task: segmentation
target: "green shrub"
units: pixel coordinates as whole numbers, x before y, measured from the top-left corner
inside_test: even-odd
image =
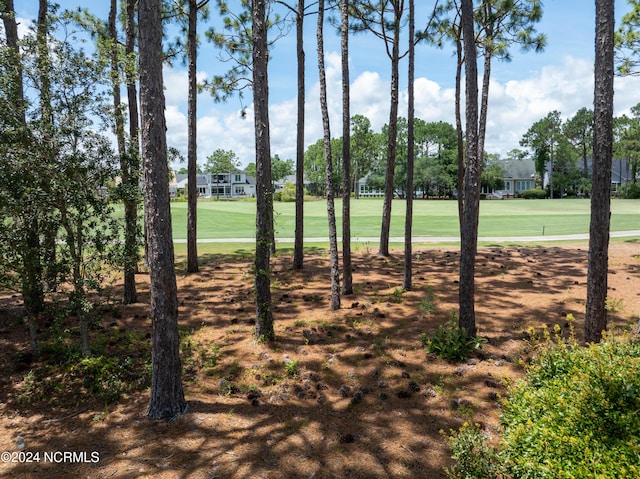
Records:
[[[520,192],[515,196],[526,199],[547,199],[547,191],[539,188],[535,188]]]
[[[292,182],[286,181],[281,192],[281,197],[280,201],[285,202],[294,202],[296,198],[296,187]]]
[[[298,361],[296,360],[289,360],[285,362],[285,368],[286,372],[289,377],[293,377],[297,375],[298,371]]]
[[[526,377],[513,385],[503,406],[502,423],[504,430],[499,452],[490,447],[478,427],[466,424],[448,439],[456,465],[446,471],[450,479],[510,478],[517,479],[567,479],[571,478],[630,479],[640,477],[640,347],[640,340],[609,338],[599,344],[580,348],[574,340],[566,341],[561,338],[557,327],[554,341],[546,331],[544,341],[537,343],[538,351],[527,371]]]
[[[529,368],[525,379],[516,383],[511,390],[509,399],[505,402],[502,422],[505,429],[501,454],[506,472],[518,478],[640,478],[640,342],[609,339],[602,343],[583,348],[562,342],[550,343],[540,351]]]
[[[497,479],[501,477],[499,456],[496,450],[487,444],[485,435],[481,431],[479,425],[475,424],[470,424],[465,422],[460,429],[448,438],[449,445],[452,451],[452,457],[456,463],[450,468],[445,468],[448,479]]]
[[[433,353],[442,358],[451,361],[463,361],[472,353],[476,350],[481,348],[482,343],[486,342],[486,339],[477,337],[470,337],[465,329],[459,328],[454,320],[450,320],[445,323],[440,325],[436,333],[431,337],[424,333],[421,336],[422,343],[429,353]]]
[[[126,390],[126,384],[122,378],[124,374],[123,364],[119,363],[119,358],[112,357],[108,358],[104,356],[93,356],[81,360],[75,367],[75,371],[78,376],[82,377],[85,388],[98,399],[107,404],[117,401],[122,393]]]
[[[632,183],[624,186],[622,191],[623,195],[624,198],[631,199],[640,199],[640,184],[636,183]]]

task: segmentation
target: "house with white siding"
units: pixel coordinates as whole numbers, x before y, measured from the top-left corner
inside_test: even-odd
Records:
[[[256,191],[255,178],[247,175],[244,171],[238,170],[220,173],[202,173],[196,175],[197,188],[199,197],[208,198],[247,198],[254,197]],[[170,183],[170,194],[174,197],[185,195],[188,187],[188,174],[175,174],[175,180]]]

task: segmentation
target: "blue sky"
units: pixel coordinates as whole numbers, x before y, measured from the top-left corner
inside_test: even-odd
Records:
[[[494,62],[492,68],[486,148],[488,152],[503,154],[519,146],[518,142],[531,124],[553,110],[559,110],[566,120],[582,107],[592,108],[595,2],[584,0],[545,0],[543,18],[536,29],[547,35],[547,45],[543,53],[523,53],[513,48],[511,62]],[[382,42],[370,34],[360,34],[351,38],[351,114],[366,114],[377,132],[388,120],[390,67]],[[215,104],[207,93],[199,95],[198,114],[198,159],[201,164],[217,148],[235,151],[243,164],[254,161],[251,93],[245,95],[246,119],[240,115],[241,106],[236,98],[224,104]],[[289,35],[279,40],[273,48],[270,66],[270,103],[272,154],[279,154],[281,158],[295,158],[296,97],[295,33],[292,29]],[[427,121],[447,121],[453,123],[455,61],[452,46],[447,45],[444,49],[423,45],[418,48],[416,60],[416,115]],[[178,64],[164,70],[167,103],[168,143],[186,153],[187,129],[186,117],[187,77],[185,67]],[[322,136],[319,108],[315,43],[316,16],[306,18],[307,115],[305,139],[308,146]],[[332,27],[327,25],[325,45],[330,114],[334,134],[340,133],[341,106],[339,38]],[[640,78],[616,78],[615,114],[624,113],[640,101]],[[225,66],[217,60],[217,51],[204,40],[200,49],[198,70],[200,78],[219,73]],[[38,1],[16,1],[17,16],[25,20],[35,18]],[[406,115],[406,59],[401,65],[401,90],[400,115]],[[107,18],[107,1],[89,4],[95,14]],[[620,19],[629,9],[626,0],[616,0],[616,19]],[[418,1],[418,24],[433,3]],[[81,3],[76,0],[61,1],[62,8],[75,8]],[[213,10],[210,21],[216,21]]]

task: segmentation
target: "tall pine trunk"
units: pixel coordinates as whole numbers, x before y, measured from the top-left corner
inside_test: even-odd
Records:
[[[131,181],[129,177],[130,171],[130,155],[126,148],[124,118],[122,109],[119,58],[117,28],[117,0],[111,0],[108,24],[108,28],[110,39],[111,80],[114,111],[116,140],[120,162],[120,172],[123,190],[123,200],[125,207],[124,286],[123,304],[131,304],[137,301],[135,278],[137,259],[137,237],[130,234],[132,217],[129,211],[131,207],[131,201],[129,187]]]
[[[152,330],[152,379],[149,404],[147,414],[152,419],[173,419],[185,412],[187,408],[182,384],[179,348],[177,290],[175,275],[168,180],[165,108],[162,71],[163,58],[162,41],[162,26],[160,12],[160,0],[139,0],[140,91],[142,152],[145,190],[145,215],[148,237],[148,256],[150,272],[150,287]]]
[[[305,66],[304,37],[303,33],[305,4],[303,0],[298,0],[298,9],[296,15],[296,35],[297,45],[296,49],[297,59],[297,126],[296,149],[296,169],[295,230],[293,268],[298,270],[303,268],[304,256],[304,154],[305,100],[306,95],[305,90]]]
[[[342,294],[347,295],[353,294],[352,271],[350,214],[351,178],[350,117],[350,100],[349,50],[349,16],[348,12],[349,4],[348,0],[342,0],[341,11],[341,52],[342,74],[342,119],[343,141],[342,149],[343,163],[342,193],[343,201],[342,233],[343,273]]]
[[[324,58],[324,44],[323,39],[324,13],[325,5],[324,0],[319,0],[318,7],[317,38],[317,46],[318,64],[320,88],[320,103],[322,116],[323,130],[323,138],[325,165],[327,206],[329,235],[330,263],[331,289],[331,307],[334,311],[340,308],[340,289],[336,223],[334,201],[333,169],[331,147],[331,140],[329,116],[328,112],[326,80]]]
[[[44,133],[43,140],[51,148],[56,148],[53,137],[53,113],[51,103],[51,66],[48,41],[49,29],[48,0],[39,0],[39,5],[36,34],[37,40],[37,65],[39,84],[41,120]],[[51,223],[44,217],[39,226],[42,242],[42,252],[41,257],[43,278],[42,276],[43,288],[49,291],[55,291],[57,287],[58,273],[56,265],[57,261],[56,243],[57,235],[57,225]],[[49,190],[49,185],[45,183],[45,190]],[[48,151],[47,155],[56,155]]]
[[[464,158],[464,143],[462,122],[461,113],[461,82],[463,62],[464,60],[461,38],[456,38],[456,47],[457,59],[455,83],[455,111],[457,142],[457,185],[458,213],[460,230],[462,227],[463,206],[464,202],[463,193],[465,167]]]
[[[397,1],[393,3],[394,10],[393,41],[391,53],[391,76],[390,107],[388,135],[387,157],[385,175],[385,181],[379,254],[383,256],[389,256],[389,244],[392,203],[394,195],[394,178],[397,141],[398,106],[399,98],[399,64],[400,58],[399,51],[400,29],[400,20],[402,13]]]
[[[587,295],[585,326],[585,342],[599,342],[607,325],[606,303],[608,279],[608,255],[610,224],[610,206],[613,130],[613,91],[614,69],[613,56],[614,22],[614,0],[596,0],[595,61],[593,173],[592,180],[590,234],[588,262]]]
[[[483,76],[480,105],[480,111],[478,133],[478,153],[480,160],[480,165],[482,165],[484,154],[484,147],[486,132],[486,127],[488,112],[488,104],[490,80],[491,68],[491,63],[492,53],[490,47],[485,47],[483,70]]]
[[[138,100],[136,81],[136,75],[133,68],[126,68],[125,77],[127,92],[129,119],[128,174],[129,182],[127,186],[127,199],[124,203],[125,217],[125,243],[131,245],[132,250],[126,253],[134,263],[133,268],[134,274],[138,271],[139,249],[138,216],[138,207],[140,196],[140,189],[139,185],[140,177],[139,125]],[[127,58],[127,63],[132,62],[135,56],[136,28],[135,21],[137,0],[126,0],[126,35],[125,50]],[[137,294],[135,289],[125,289],[124,302],[137,303]],[[135,281],[130,284],[135,285]]]
[[[475,305],[475,261],[477,250],[478,216],[480,189],[480,155],[478,151],[478,96],[476,50],[473,17],[473,0],[462,0],[461,7],[466,85],[466,105],[465,109],[466,125],[466,165],[464,179],[461,231],[459,307],[459,326],[467,331],[470,336],[475,336],[476,332]]]
[[[187,42],[188,46],[188,147],[187,157],[188,179],[187,185],[188,195],[187,234],[187,272],[192,273],[198,272],[197,241],[197,199],[198,195],[197,184],[197,87],[196,79],[197,45],[196,31],[197,27],[197,0],[189,0],[188,38]]]
[[[415,9],[414,0],[409,0],[409,50],[408,73],[408,111],[407,120],[408,124],[407,139],[408,148],[407,157],[407,170],[406,191],[407,189],[405,224],[404,255],[404,265],[403,288],[407,290],[412,290],[412,221],[413,217],[414,175],[415,140],[414,135],[414,123],[415,111],[414,106],[415,102],[414,97],[415,57]]]
[[[256,193],[257,197],[255,275],[256,313],[256,339],[262,341],[271,341],[275,339],[270,286],[270,258],[274,242],[273,223],[273,202],[270,145],[268,73],[268,52],[266,6],[266,0],[254,0],[252,6],[252,39],[254,111],[256,163]]]

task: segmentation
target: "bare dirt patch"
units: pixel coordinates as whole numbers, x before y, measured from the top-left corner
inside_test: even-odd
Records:
[[[180,325],[182,333],[185,390],[190,411],[170,424],[145,419],[147,391],[128,394],[106,407],[87,393],[79,397],[63,390],[51,392],[69,401],[38,398],[25,405],[23,388],[28,370],[45,365],[16,359],[28,355],[26,328],[16,325],[19,297],[0,297],[0,451],[18,451],[15,436],[22,435],[27,452],[40,453],[39,462],[0,464],[0,476],[22,478],[116,477],[195,478],[443,478],[442,468],[450,463],[446,441],[441,432],[457,428],[464,421],[477,421],[494,438],[499,432],[499,396],[505,392],[503,381],[522,376],[521,360],[527,358],[527,329],[558,324],[566,331],[568,313],[575,317],[578,337],[582,333],[586,292],[586,247],[568,246],[480,248],[477,264],[477,319],[480,335],[488,339],[482,350],[464,363],[452,364],[427,355],[419,342],[422,331],[431,334],[457,310],[458,252],[454,249],[420,249],[414,253],[414,291],[402,292],[402,255],[383,258],[362,251],[354,254],[354,295],[342,298],[342,308],[335,312],[329,310],[328,259],[321,255],[307,256],[303,272],[290,271],[290,257],[275,257],[273,271],[273,303],[277,340],[272,346],[253,342],[254,309],[250,258],[209,257],[198,275],[179,273]],[[610,245],[610,321],[626,328],[637,323],[640,312],[640,243],[626,242]],[[148,286],[146,275],[139,276],[142,303],[117,309],[92,332],[95,338],[110,330],[137,331],[141,349],[148,348]],[[53,456],[57,461],[43,462],[45,451],[86,452],[86,457]]]

